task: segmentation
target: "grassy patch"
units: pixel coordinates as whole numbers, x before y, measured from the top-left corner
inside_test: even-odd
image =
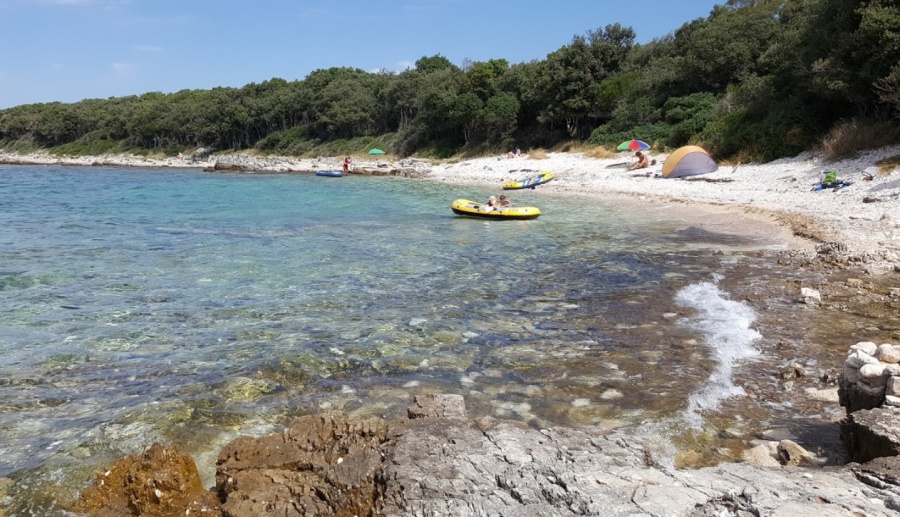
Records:
[[[583,151],[583,156],[596,159],[608,159],[617,157],[619,155],[616,151],[607,149],[606,147],[601,146],[597,147],[593,147]]]
[[[827,159],[832,160],[855,157],[861,150],[874,149],[896,144],[900,139],[900,127],[895,123],[879,121],[852,120],[835,125],[823,138],[820,145],[821,152]]]

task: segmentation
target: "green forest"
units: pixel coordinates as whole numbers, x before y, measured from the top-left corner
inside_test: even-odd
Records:
[[[22,105],[0,111],[0,149],[23,152],[46,149],[58,154],[97,155],[111,152],[176,154],[201,148],[298,156],[354,154],[376,145],[400,156],[446,157],[522,149],[556,149],[573,144],[611,148],[624,140],[639,138],[663,149],[699,144],[721,159],[767,161],[817,148],[834,155],[900,142],[900,0],[728,0],[705,17],[690,21],[665,37],[639,45],[634,28],[613,24],[577,35],[541,60],[512,64],[502,58],[454,64],[440,54],[419,58],[414,67],[399,73],[374,73],[343,67],[316,70],[296,82],[275,78],[237,88],[217,88],[56,103]]]

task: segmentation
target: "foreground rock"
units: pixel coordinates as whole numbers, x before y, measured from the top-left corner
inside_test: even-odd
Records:
[[[197,468],[192,458],[177,451],[173,448],[155,444],[142,454],[121,458],[98,475],[94,485],[83,492],[80,500],[74,509],[77,513],[105,517],[136,515],[149,516],[184,515],[203,515],[214,517],[222,514],[218,509],[219,503],[215,495],[204,490]]]
[[[871,342],[860,342],[851,347],[839,378],[839,403],[845,407],[848,415],[841,425],[841,437],[851,461],[863,463],[878,458],[897,456],[900,452],[900,363],[900,347],[889,343],[878,345]]]
[[[291,516],[319,515],[348,516],[376,515],[375,506],[381,486],[375,481],[381,470],[381,448],[385,428],[376,421],[351,422],[340,416],[310,416],[299,419],[283,433],[259,438],[242,437],[229,444],[220,454],[217,464],[216,484],[218,492],[224,500],[223,509],[226,515],[251,517],[268,514]]]
[[[673,516],[882,516],[900,511],[900,491],[895,464],[884,462],[837,469],[767,468],[743,464],[730,464],[690,471],[679,471],[661,465],[664,455],[651,442],[597,428],[536,430],[515,422],[466,418],[462,396],[441,395],[418,398],[407,419],[386,428],[374,421],[353,422],[336,415],[299,417],[285,432],[260,438],[240,438],[224,449],[218,461],[217,488],[222,504],[198,503],[196,487],[181,499],[166,490],[181,483],[162,486],[159,481],[172,478],[169,468],[183,473],[169,452],[146,455],[141,471],[154,474],[146,477],[126,476],[109,485],[102,476],[83,496],[96,504],[81,504],[79,510],[94,515],[168,515],[398,516],[464,516],[487,515],[517,516],[646,515]],[[111,506],[98,507],[97,491],[104,491]],[[119,461],[131,465],[135,457]],[[170,513],[152,511],[164,508]]]

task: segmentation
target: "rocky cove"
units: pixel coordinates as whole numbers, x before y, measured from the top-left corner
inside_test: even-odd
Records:
[[[258,438],[240,438],[225,448],[218,458],[215,491],[204,491],[192,459],[170,447],[155,445],[143,454],[123,458],[98,475],[93,486],[85,490],[74,511],[91,515],[296,515],[383,516],[432,515],[671,515],[698,516],[753,515],[791,516],[888,515],[900,510],[897,457],[880,457],[843,467],[816,468],[808,453],[791,440],[759,444],[752,463],[731,463],[693,470],[671,469],[659,463],[658,444],[637,440],[629,435],[596,427],[583,429],[562,428],[537,430],[509,421],[467,418],[463,398],[457,395],[418,396],[405,421],[351,421],[339,415],[313,415],[299,418],[281,433]],[[846,425],[850,434],[873,433],[897,446],[896,415],[888,410],[866,424]],[[784,466],[759,466],[768,462]]]
[[[756,381],[747,381],[748,398],[765,397],[783,409],[783,422],[790,422],[790,406],[809,403],[840,410],[842,418],[824,415],[817,424],[800,424],[798,428],[819,428],[819,435],[791,434],[787,425],[747,432],[722,430],[704,440],[717,442],[719,462],[689,452],[692,447],[703,448],[703,431],[676,452],[667,440],[621,427],[615,420],[592,426],[535,428],[512,420],[469,416],[462,395],[434,393],[417,396],[402,419],[355,419],[336,412],[298,417],[280,432],[260,437],[240,437],[218,454],[214,487],[204,486],[193,458],[172,446],[156,444],[141,454],[124,457],[96,474],[96,479],[68,509],[78,515],[117,516],[140,515],[344,515],[348,516],[483,515],[831,516],[895,515],[900,509],[900,440],[894,376],[897,369],[900,303],[896,272],[867,274],[860,259],[821,245],[816,253],[785,252],[777,259],[805,270],[804,287],[789,279],[783,285],[796,298],[787,311],[763,311],[763,320],[791,319],[792,324],[780,349],[784,354],[783,367],[764,374],[779,390],[766,389]],[[832,365],[809,365],[802,357],[807,341],[834,343]],[[774,293],[758,286],[730,285],[732,292],[762,309]],[[883,336],[881,342],[853,342],[854,335]],[[7,491],[14,485],[9,479],[3,485]],[[840,319],[841,327],[827,325]]]
[[[578,427],[537,427],[496,418],[470,417],[461,396],[435,393],[417,396],[405,419],[356,419],[337,413],[302,416],[273,436],[240,438],[221,451],[215,467],[215,488],[201,481],[192,457],[160,444],[139,455],[126,457],[98,473],[97,483],[81,491],[81,501],[68,506],[79,513],[93,515],[151,515],[192,514],[255,515],[273,513],[304,515],[569,515],[831,515],[889,515],[896,511],[895,469],[883,452],[860,456],[853,448],[891,452],[891,409],[867,401],[845,421],[858,429],[850,432],[840,422],[851,407],[839,405],[839,383],[851,345],[900,343],[896,238],[896,224],[891,217],[849,215],[840,222],[833,217],[829,225],[847,224],[873,229],[856,239],[874,244],[876,252],[851,250],[842,243],[826,241],[830,234],[797,216],[785,217],[795,234],[820,242],[816,248],[765,254],[767,259],[796,270],[797,274],[748,283],[738,269],[722,280],[725,291],[755,308],[768,338],[778,340],[767,369],[741,368],[736,380],[748,396],[727,402],[725,410],[739,422],[744,414],[749,425],[711,425],[678,437],[676,443],[654,438],[652,430],[638,433],[614,420]],[[865,392],[881,390],[886,401],[889,375],[866,368]],[[881,360],[869,345],[853,356],[869,365]],[[873,205],[889,212],[897,200],[888,196]],[[651,358],[665,377],[665,354]],[[16,492],[15,481],[3,480],[0,491]],[[666,309],[650,318],[663,321],[676,311]],[[680,188],[693,189],[701,184],[678,183]],[[17,507],[9,507],[9,515],[18,515]],[[636,184],[652,179],[625,179]]]

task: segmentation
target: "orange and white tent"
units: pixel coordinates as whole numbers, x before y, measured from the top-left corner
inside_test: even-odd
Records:
[[[708,173],[717,170],[718,165],[703,148],[689,145],[679,148],[666,159],[662,168],[662,176],[668,178],[674,178]]]

